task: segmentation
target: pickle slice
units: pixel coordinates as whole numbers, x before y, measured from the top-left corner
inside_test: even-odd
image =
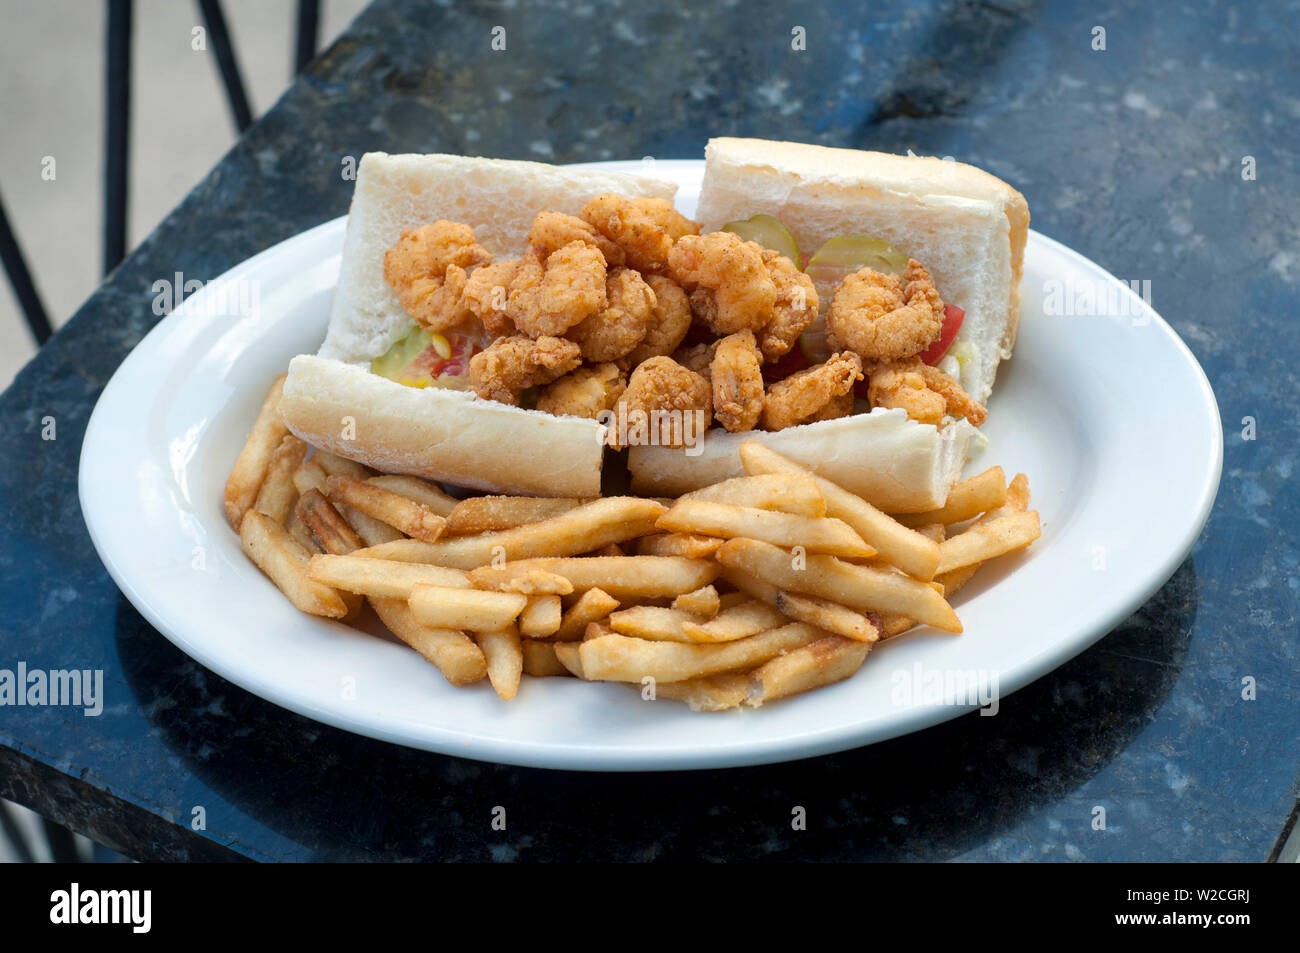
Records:
[[[746,220],[731,222],[723,226],[722,231],[731,232],[748,241],[753,241],[790,259],[798,268],[801,264],[800,250],[791,232],[779,219],[767,214],[757,214]]]
[[[845,277],[865,267],[902,277],[909,258],[883,240],[863,235],[851,234],[833,237],[823,244],[812,257],[804,270],[812,280],[824,305],[828,306],[835,289]]]
[[[397,382],[402,382],[403,373],[412,362],[432,344],[432,334],[418,326],[413,326],[409,332],[390,347],[388,351],[372,360],[370,367],[371,372]]]

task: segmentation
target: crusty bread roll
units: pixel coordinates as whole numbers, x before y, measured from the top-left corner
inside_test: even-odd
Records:
[[[966,315],[954,348],[969,341],[971,356],[962,366],[960,383],[980,404],[988,401],[999,361],[1012,356],[1019,316],[1019,289],[1030,214],[1023,196],[1005,182],[973,166],[932,157],[904,156],[759,139],[715,138],[707,142],[705,174],[697,216],[705,230],[716,230],[728,222],[764,213],[778,217],[790,230],[804,253],[813,254],[826,240],[839,235],[858,234],[881,238],[927,267],[943,300],[965,309]]]

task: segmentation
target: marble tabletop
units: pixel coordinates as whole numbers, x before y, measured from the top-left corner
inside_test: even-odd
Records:
[[[370,7],[91,297],[0,399],[0,667],[103,669],[105,704],[98,718],[65,708],[0,707],[0,793],[135,858],[523,860],[771,859],[916,860],[1268,860],[1296,810],[1300,719],[1297,653],[1296,367],[1300,364],[1297,41],[1300,17],[1278,5],[1213,3],[1163,8],[1132,0],[1109,4],[1016,2],[786,5],[764,2],[669,7],[581,2],[438,4],[383,0]],[[967,717],[865,749],[780,765],[693,773],[585,774],[505,767],[418,752],[347,734],[286,712],[218,678],[171,646],[123,598],[96,557],[77,506],[77,462],[84,427],[99,392],[125,355],[154,324],[152,282],[177,273],[208,280],[265,247],[347,211],[351,184],[339,174],[342,159],[369,150],[458,152],[553,161],[700,157],[706,138],[723,133],[953,156],[1003,176],[1027,195],[1036,227],[1127,279],[1150,280],[1152,301],[1199,358],[1216,392],[1226,433],[1220,498],[1191,556],[1148,603],[1090,650],[1002,702],[998,718]],[[492,808],[511,804],[507,831],[493,830]],[[791,827],[794,806],[807,809],[807,830]]]

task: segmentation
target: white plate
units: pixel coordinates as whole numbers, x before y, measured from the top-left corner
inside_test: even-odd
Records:
[[[138,610],[179,648],[230,681],[296,713],[364,735],[467,758],[552,768],[610,770],[703,768],[772,762],[846,749],[901,735],[954,717],[972,706],[928,698],[923,690],[935,673],[987,672],[1004,696],[1048,672],[1105,635],[1169,578],[1189,551],[1211,509],[1221,472],[1222,438],[1217,407],[1204,372],[1172,329],[1125,286],[1071,250],[1031,232],[1026,255],[1020,337],[1015,357],[1001,367],[986,429],[990,446],[969,472],[993,465],[1028,474],[1044,535],[1028,552],[987,568],[953,600],[966,628],[960,637],[922,630],[876,649],[852,680],[756,710],[697,715],[676,701],[647,702],[627,686],[526,678],[514,702],[502,703],[486,684],[456,689],[406,647],[297,612],[243,555],[221,512],[223,484],[269,383],[296,353],[315,351],[324,333],[346,222],[339,218],[270,248],[205,286],[159,324],[124,361],[96,405],[84,441],[79,478],[81,503],[92,539],[112,577]],[[1072,289],[1116,287],[1132,317],[1046,317],[1043,298],[1054,280]],[[650,171],[680,183],[679,206],[690,215],[698,198],[702,161],[659,161]],[[240,316],[218,300],[239,301],[241,293],[253,312]],[[634,162],[606,165],[635,172],[647,166]]]

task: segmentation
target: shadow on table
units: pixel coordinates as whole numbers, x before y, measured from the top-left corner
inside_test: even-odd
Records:
[[[259,699],[202,668],[170,645],[122,599],[117,628],[123,667],[140,704],[198,780],[239,811],[301,846],[297,850],[258,843],[256,827],[210,828],[211,836],[243,843],[269,859],[584,860],[879,860],[952,858],[1005,833],[1036,811],[1075,790],[1116,756],[1147,726],[1178,678],[1195,617],[1198,582],[1190,559],[1154,597],[1099,644],[1003,701],[996,718],[970,714],[911,735],[840,754],[776,765],[696,772],[601,774],[524,769],[457,759],[386,744],[316,723]],[[796,805],[807,810],[807,831],[793,831],[790,822]],[[493,809],[504,805],[509,829],[492,830]],[[1079,833],[1086,833],[1090,819],[1086,805],[1079,810]]]

